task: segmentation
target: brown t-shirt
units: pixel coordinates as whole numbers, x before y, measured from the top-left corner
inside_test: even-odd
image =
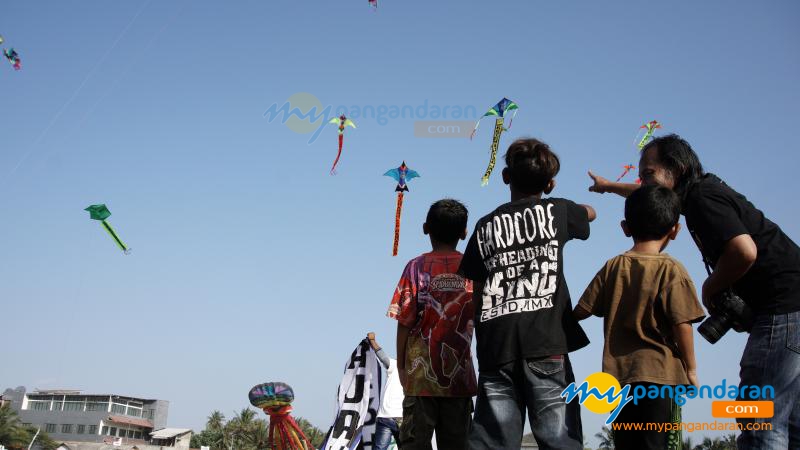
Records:
[[[621,384],[644,382],[668,385],[689,384],[671,328],[680,323],[701,321],[704,315],[697,296],[695,287],[686,270],[679,262],[666,254],[651,255],[631,252],[610,259],[598,273],[586,289],[579,302],[582,307],[594,315],[604,318],[605,341],[603,355],[603,371],[616,377]]]

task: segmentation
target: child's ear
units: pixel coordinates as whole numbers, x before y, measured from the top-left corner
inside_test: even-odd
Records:
[[[548,195],[554,190],[556,183],[555,179],[551,179],[547,186],[546,186],[544,190],[544,194]]]
[[[467,237],[468,232],[467,228],[465,228],[460,238],[460,240],[465,240]]]
[[[675,240],[681,228],[680,223],[676,223],[673,227],[669,234],[669,239],[671,240]]]
[[[622,220],[620,224],[623,231],[626,237],[631,237],[631,234],[629,229],[625,220]]]
[[[502,177],[504,184],[509,185],[510,185],[511,181],[511,173],[509,169],[505,167],[502,171]]]
[[[429,229],[427,223],[423,223],[423,231],[424,235],[428,235],[429,233]]]

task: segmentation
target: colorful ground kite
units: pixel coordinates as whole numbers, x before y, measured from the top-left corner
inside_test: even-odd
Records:
[[[269,382],[254,386],[249,393],[249,399],[252,405],[263,410],[270,418],[268,439],[269,449],[278,450],[313,450],[314,447],[290,414],[292,410],[291,404],[294,399],[293,389],[287,384],[280,382]]]
[[[496,157],[500,139],[502,132],[510,129],[513,119],[516,114],[519,106],[508,98],[504,98],[495,105],[485,114],[478,121],[470,137],[471,140],[476,132],[482,118],[489,116],[496,116],[496,120],[491,150],[490,161],[486,171],[482,178],[481,186],[488,185],[489,178],[494,168],[496,161]],[[508,111],[513,111],[512,115],[510,119],[508,128],[503,127],[505,115]]]
[[[106,220],[111,214],[105,204],[99,204],[95,205],[91,205],[84,210],[90,212],[90,218],[94,220],[100,220],[105,230],[109,233],[116,243],[125,254],[129,254],[131,249],[124,244],[111,226]]]
[[[393,249],[392,256],[396,256],[398,252],[400,232],[400,226],[404,192],[408,192],[407,182],[412,179],[420,176],[416,171],[409,169],[404,162],[397,168],[392,169],[386,172],[383,176],[389,176],[395,179],[398,183],[396,188],[397,196],[396,216]]]
[[[13,48],[9,48],[11,49],[4,50],[4,55],[8,61],[12,64],[15,70],[21,70],[21,60],[17,52]]]
[[[625,165],[624,168],[625,169],[623,173],[616,179],[616,182],[618,182],[630,172],[630,170],[636,169],[636,166],[630,165]]]
[[[330,172],[333,176],[335,173],[335,169],[341,155],[343,144],[343,138],[346,126],[350,126],[356,128],[355,124],[343,114],[338,118],[334,118],[329,121],[330,124],[338,124],[338,151],[337,155]]]

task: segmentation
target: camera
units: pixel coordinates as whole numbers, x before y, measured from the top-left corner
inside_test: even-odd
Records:
[[[738,332],[750,331],[753,323],[754,316],[751,308],[738,296],[729,289],[715,296],[712,300],[712,308],[709,308],[709,317],[699,325],[698,331],[709,343],[714,344],[725,334],[732,328]]]

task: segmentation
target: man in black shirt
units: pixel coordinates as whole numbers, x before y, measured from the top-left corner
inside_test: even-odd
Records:
[[[697,156],[688,143],[675,134],[654,139],[643,149],[639,167],[642,184],[658,184],[672,189],[681,196],[686,223],[705,259],[715,269],[702,285],[702,297],[704,305],[713,309],[713,299],[730,287],[754,310],[756,318],[741,360],[740,386],[773,386],[775,390],[774,415],[771,419],[738,419],[744,428],[738,440],[738,449],[773,449],[800,448],[800,249],[781,229],[745,198],[714,175],[705,173]],[[636,184],[616,183],[590,173],[594,183],[589,190],[600,193],[611,192],[625,197],[638,188]],[[772,431],[746,430],[747,422],[772,422]]]

